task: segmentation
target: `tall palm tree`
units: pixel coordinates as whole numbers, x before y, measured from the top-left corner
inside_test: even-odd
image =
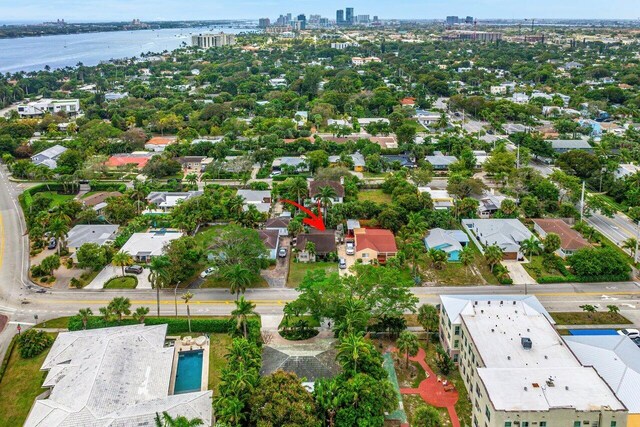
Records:
[[[490,266],[491,273],[493,272],[495,265],[501,262],[504,258],[504,252],[499,246],[495,245],[490,246],[486,247],[484,256],[486,261]]]
[[[290,183],[288,183],[288,188],[291,193],[296,195],[298,204],[302,204],[303,196],[306,198],[308,191],[308,186],[307,181],[301,177],[297,177],[292,179]]]
[[[87,330],[86,329],[89,318],[93,315],[91,308],[85,308],[79,310],[79,315],[83,325],[83,329]]]
[[[118,323],[121,323],[123,315],[130,315],[131,313],[130,309],[131,305],[129,298],[123,297],[114,297],[108,305],[108,309],[115,315],[116,315],[118,319]]]
[[[438,270],[442,269],[446,263],[448,258],[447,254],[443,250],[432,248],[430,248],[428,254],[434,268]]]
[[[348,334],[341,339],[338,347],[337,360],[342,365],[343,369],[357,372],[358,362],[362,356],[370,351],[370,348],[363,337],[358,334]]]
[[[406,354],[406,368],[408,368],[409,362],[409,357],[414,356],[418,353],[419,349],[419,344],[416,336],[412,333],[408,331],[403,331],[400,335],[396,342],[396,345],[400,353]]]
[[[164,256],[152,257],[149,269],[150,269],[149,280],[154,288],[156,289],[157,303],[157,316],[160,317],[160,289],[169,283],[169,277],[168,268],[170,264],[168,257]]]
[[[240,293],[244,293],[247,287],[251,284],[253,277],[253,273],[241,264],[235,264],[224,269],[222,275],[224,279],[229,281],[229,286],[230,292],[236,294],[236,299],[238,299]]]
[[[249,205],[248,209],[240,214],[239,221],[244,227],[249,228],[257,228],[260,223],[264,220],[264,215],[258,210],[256,206],[252,204],[253,205]]]
[[[188,327],[190,334],[191,332],[190,313],[189,302],[193,297],[194,295],[190,292],[188,291],[182,295],[181,298],[185,303],[186,304],[188,320]]]
[[[323,214],[326,219],[328,207],[332,205],[333,201],[337,195],[336,189],[329,185],[319,188],[318,194],[312,196],[319,199],[323,207]]]
[[[223,421],[229,425],[237,426],[241,425],[246,418],[246,415],[244,411],[245,403],[236,396],[224,396],[216,401],[216,416],[219,421]]]
[[[185,179],[190,185],[195,186],[197,183],[197,175],[194,173],[190,173],[185,176]]]
[[[467,245],[460,251],[459,258],[460,262],[468,269],[468,268],[474,261],[475,257],[472,248],[468,245]]]
[[[428,229],[428,225],[426,221],[422,215],[418,212],[413,212],[408,214],[407,219],[407,223],[405,227],[410,234],[416,234],[423,237]]]
[[[631,253],[633,258],[635,258],[636,254],[637,240],[636,238],[630,237],[623,241],[622,246],[623,249],[628,249]]]
[[[149,312],[149,307],[137,307],[135,311],[132,316],[134,320],[138,321],[140,324],[144,323],[145,319]]]
[[[133,264],[133,258],[129,254],[125,252],[120,251],[113,255],[112,262],[113,266],[120,266],[122,270],[122,276],[126,275],[125,274],[125,266],[129,266]]]
[[[541,249],[541,245],[539,240],[534,237],[536,236],[530,236],[530,237],[522,241],[520,245],[521,249],[526,253],[528,253],[529,258],[540,253]]]
[[[192,427],[203,426],[204,422],[199,418],[189,419],[183,416],[179,416],[174,419],[168,412],[164,411],[161,416],[159,413],[156,413],[155,421],[156,427]]]
[[[236,308],[232,312],[232,317],[236,322],[236,326],[238,330],[242,330],[245,338],[248,336],[247,325],[248,316],[257,315],[257,314],[254,310],[256,305],[246,300],[243,295],[240,299],[235,302]]]
[[[227,200],[227,208],[229,212],[233,217],[238,218],[240,217],[243,211],[244,197],[240,196],[234,196]]]
[[[66,238],[68,233],[70,229],[69,225],[60,218],[53,218],[50,223],[47,230],[51,233],[49,234],[56,239],[57,252],[59,256],[60,255],[62,244]]]

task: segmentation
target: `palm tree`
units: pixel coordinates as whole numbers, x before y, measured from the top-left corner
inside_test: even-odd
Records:
[[[370,349],[363,337],[358,334],[354,334],[353,333],[345,336],[341,339],[338,348],[337,359],[340,363],[345,371],[350,370],[357,373],[358,362],[362,355],[370,351]]]
[[[179,416],[174,419],[168,412],[164,411],[161,417],[159,413],[156,413],[155,421],[156,427],[192,427],[203,426],[204,422],[199,418],[189,419],[183,416]]]
[[[187,309],[188,323],[189,332],[191,333],[190,313],[189,302],[193,297],[194,295],[190,292],[188,291],[185,293],[180,298],[184,300]]]
[[[257,315],[255,311],[256,305],[246,300],[243,295],[240,299],[235,302],[236,308],[231,313],[234,320],[236,320],[236,326],[238,330],[242,330],[245,338],[247,338],[248,334],[247,327],[247,322],[248,316]]]
[[[331,207],[332,201],[336,198],[337,194],[336,189],[328,185],[320,188],[317,194],[313,195],[315,198],[320,200],[322,204],[323,208],[323,214],[326,219],[327,214],[327,210],[330,205]]]
[[[190,173],[185,176],[185,179],[190,185],[195,186],[197,183],[197,175],[194,173]]]
[[[291,193],[296,194],[298,204],[302,204],[302,199],[304,195],[305,198],[308,193],[308,186],[307,182],[304,178],[300,177],[296,177],[291,180],[288,184],[288,188]]]
[[[490,269],[492,273],[495,265],[501,262],[504,258],[504,252],[499,246],[495,245],[491,245],[486,248],[484,256],[486,261],[490,265]]]
[[[134,320],[138,321],[140,324],[144,323],[145,319],[148,314],[150,310],[149,307],[138,307],[132,316]]]
[[[618,306],[616,305],[607,305],[607,310],[608,308],[609,313],[613,313],[614,314],[619,313],[620,310]]]
[[[130,315],[131,313],[130,309],[131,305],[129,298],[123,297],[114,297],[108,305],[108,310],[112,313],[118,317],[118,323],[121,323],[123,315]]]
[[[409,356],[414,356],[418,353],[419,349],[419,344],[416,336],[412,333],[408,331],[403,331],[396,342],[396,345],[399,351],[406,354],[406,368],[408,368],[409,360]]]
[[[245,403],[236,396],[223,397],[216,401],[217,415],[218,420],[234,426],[241,425],[247,416],[244,411]]]
[[[91,308],[86,308],[84,309],[80,309],[79,311],[79,315],[83,325],[83,329],[87,330],[86,329],[89,318],[93,315]]]
[[[408,214],[408,219],[407,223],[405,227],[410,234],[417,234],[421,237],[423,237],[427,231],[428,227],[427,223],[422,215],[418,212],[413,212]]]
[[[59,256],[60,254],[63,240],[65,240],[70,229],[68,223],[64,222],[61,218],[53,218],[50,223],[47,230],[51,233],[49,234],[56,239],[57,252]]]
[[[541,248],[540,241],[534,236],[530,236],[530,237],[522,241],[520,245],[521,249],[526,253],[528,253],[530,259],[534,255],[540,254]]]
[[[417,317],[418,321],[425,331],[427,335],[427,345],[430,339],[430,335],[432,331],[438,328],[439,314],[438,309],[434,306],[430,304],[424,304],[419,307]]]
[[[437,270],[441,269],[445,266],[448,259],[448,254],[444,251],[439,249],[431,248],[428,253],[430,259],[431,259],[433,267]]]
[[[636,254],[637,240],[636,238],[630,237],[623,241],[622,246],[623,249],[628,249],[631,253],[633,258],[635,259]]]
[[[336,320],[334,330],[337,336],[342,336],[346,334],[350,334],[364,332],[371,316],[370,312],[367,308],[363,300],[350,298],[345,302],[344,307],[345,312],[341,320]]]
[[[264,220],[264,215],[259,211],[255,205],[252,204],[248,206],[247,211],[242,212],[239,217],[239,221],[244,227],[249,228],[257,228],[260,223]]]
[[[468,267],[473,263],[475,259],[475,254],[474,256],[473,249],[468,245],[464,247],[463,248],[459,254],[459,259],[462,264],[468,271]]]
[[[169,275],[167,267],[171,264],[168,257],[164,256],[152,257],[149,269],[150,269],[149,280],[154,288],[156,289],[157,303],[157,316],[160,317],[160,288],[168,284],[169,280]]]
[[[113,255],[112,264],[115,266],[120,266],[122,270],[122,276],[126,275],[125,274],[125,266],[129,266],[133,264],[133,260],[131,256],[128,253],[120,251]]]
[[[238,218],[240,217],[243,211],[244,197],[240,196],[234,196],[227,200],[227,208],[229,212],[233,217]]]
[[[240,293],[244,293],[247,287],[252,283],[253,277],[253,273],[241,264],[235,264],[228,267],[223,271],[222,276],[224,279],[229,281],[229,286],[230,292],[236,294],[236,301],[238,298]]]

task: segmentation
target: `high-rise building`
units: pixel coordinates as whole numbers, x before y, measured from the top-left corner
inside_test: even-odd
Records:
[[[347,7],[346,10],[346,14],[345,19],[347,24],[350,25],[354,23],[354,8],[350,7]]]
[[[260,18],[258,24],[259,28],[267,28],[270,24],[270,19],[268,18]]]
[[[446,18],[446,22],[448,26],[451,26],[459,23],[459,17],[457,16],[447,16]]]
[[[471,16],[467,16],[465,19],[465,23],[468,24],[473,24],[474,22],[474,18]]]
[[[292,20],[292,13],[287,13],[286,17],[287,21],[286,23],[289,24],[291,24]]]
[[[344,19],[344,10],[341,9],[336,11],[336,21],[337,25],[344,25],[345,20]]]
[[[379,17],[376,15],[374,15],[373,20],[373,22],[377,22],[379,21]]]
[[[370,15],[358,15],[357,18],[357,23],[360,24],[368,24],[370,21]]]
[[[306,16],[303,14],[301,14],[297,16],[297,21],[299,24],[300,29],[302,30],[306,29]]]
[[[192,36],[192,46],[194,46],[207,49],[208,48],[226,46],[231,45],[235,45],[236,41],[235,39],[235,35],[231,34],[226,34],[222,32],[217,34],[201,34]]]

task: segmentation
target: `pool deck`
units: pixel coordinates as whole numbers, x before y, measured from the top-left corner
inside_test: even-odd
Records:
[[[183,341],[183,338],[175,337],[174,349],[174,353],[170,383],[169,388],[169,394],[174,395],[175,381],[177,372],[178,360],[180,352],[196,350],[203,350],[202,374],[200,391],[204,391],[208,390],[209,362],[209,352],[210,350],[209,345],[210,343],[208,338],[202,346],[195,344],[195,342],[189,344]],[[166,337],[170,339],[174,337]],[[194,337],[194,339],[198,337]]]

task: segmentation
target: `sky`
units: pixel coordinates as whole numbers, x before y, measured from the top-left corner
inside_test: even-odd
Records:
[[[281,1],[277,0],[87,0],[32,0],[25,2],[0,0],[0,22],[38,22],[60,18],[74,22],[127,21],[136,18],[148,20],[232,19],[269,17],[273,20],[280,14],[292,13],[296,15],[300,13],[311,14],[319,13],[335,20],[335,10],[354,6],[356,15],[361,14],[377,15],[381,18],[442,19],[447,15],[472,16],[479,18],[494,18],[521,19],[525,18],[626,19],[640,20],[640,0],[405,0],[325,0],[321,2],[314,0]]]

